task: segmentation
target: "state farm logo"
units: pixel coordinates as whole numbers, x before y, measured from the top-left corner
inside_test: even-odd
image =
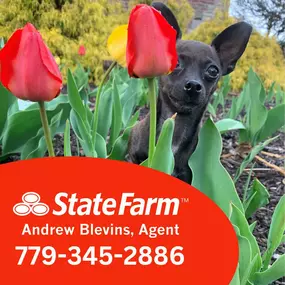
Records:
[[[13,208],[14,213],[19,216],[26,216],[30,214],[31,213],[37,216],[42,216],[46,215],[49,211],[49,207],[45,203],[41,203],[40,200],[40,195],[34,192],[26,192],[22,197],[22,202],[15,205]]]

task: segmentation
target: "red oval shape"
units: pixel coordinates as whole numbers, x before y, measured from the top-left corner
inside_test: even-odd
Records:
[[[233,277],[238,261],[238,243],[234,230],[226,216],[212,201],[199,191],[175,178],[148,168],[111,160],[72,157],[74,158],[63,158],[39,159],[13,163],[0,166],[1,184],[5,202],[0,208],[1,220],[1,257],[0,265],[3,272],[1,278],[5,284],[70,284],[119,284],[182,285],[186,284],[213,285],[228,285]],[[20,202],[23,195],[31,191],[40,194],[40,202],[46,204],[51,210],[44,216],[37,216],[32,213],[24,217],[17,216],[13,211],[14,205]],[[33,254],[39,251],[38,258]],[[27,250],[26,256],[21,255]]]

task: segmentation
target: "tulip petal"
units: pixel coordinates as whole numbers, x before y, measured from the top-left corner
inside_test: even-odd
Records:
[[[41,57],[43,63],[46,67],[49,72],[53,75],[55,79],[62,83],[62,77],[57,64],[54,58],[49,50],[43,41],[43,40],[40,34],[38,32],[37,36],[38,34],[37,38],[40,51]]]
[[[61,76],[54,67],[46,50],[41,51],[42,45],[38,43],[42,41],[40,34],[37,32],[29,32],[30,27],[26,27],[23,31],[19,49],[20,51],[12,63],[13,69],[14,71],[8,86],[15,96],[21,99],[33,101],[49,101],[57,96],[61,87]]]
[[[118,62],[121,66],[126,67],[126,57],[127,37],[127,33],[128,25],[121,25],[113,30],[112,34],[108,37],[107,47],[110,54],[113,59]]]
[[[38,32],[36,29],[31,23],[27,23],[24,28],[23,31],[30,32]]]
[[[169,24],[165,18],[162,18],[166,20],[164,21],[162,21],[160,12],[156,12],[158,13],[154,13],[158,23],[159,23],[160,29],[162,33],[164,36],[169,38],[169,42],[167,46],[166,44],[166,51],[168,56],[171,55],[171,66],[168,72],[168,73],[173,71],[176,67],[177,66],[178,58],[176,47],[176,37],[177,33],[175,29],[171,26]]]
[[[17,29],[1,50],[0,53],[0,80],[3,85],[4,86],[8,89],[9,89],[8,84],[9,86],[9,77],[10,79],[13,73],[13,68],[11,63],[16,57],[18,53],[21,38],[22,34],[22,29]]]
[[[130,76],[137,76],[142,78],[147,77],[154,77],[169,73],[171,71],[175,68],[178,59],[176,49],[176,32],[169,24],[163,16],[155,8],[142,4],[136,6],[132,11],[129,19],[127,53],[127,63]]]

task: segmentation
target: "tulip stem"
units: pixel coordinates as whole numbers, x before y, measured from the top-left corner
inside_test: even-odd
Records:
[[[113,69],[116,65],[117,63],[114,61],[110,66],[104,75],[100,84],[97,91],[95,108],[92,125],[92,140],[93,138],[94,147],[95,149],[96,143],[96,136],[98,124],[99,114],[99,107],[102,88],[106,80]]]
[[[149,140],[148,160],[148,165],[150,168],[152,161],[155,150],[156,140],[156,127],[157,121],[156,98],[155,78],[149,78],[148,80],[149,92],[150,112],[150,121]]]
[[[51,135],[48,121],[45,106],[45,102],[41,101],[43,102],[37,102],[39,103],[39,107],[41,119],[42,124],[44,132],[46,142],[48,151],[50,157],[55,157],[54,149],[53,147]]]

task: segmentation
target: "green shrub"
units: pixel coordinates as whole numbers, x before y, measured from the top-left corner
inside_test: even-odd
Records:
[[[239,61],[235,70],[231,75],[232,79],[232,88],[236,91],[240,91],[246,81],[248,72],[251,66],[257,72],[264,82],[266,88],[270,87],[273,81],[285,88],[285,60],[281,49],[275,38],[269,37],[265,37],[254,30],[247,48],[243,56]],[[236,22],[236,19],[229,17],[225,17],[225,15],[218,11],[214,19],[203,23],[190,34],[185,36],[184,39],[188,39],[201,41],[210,44],[213,39],[224,29],[228,26]]]

